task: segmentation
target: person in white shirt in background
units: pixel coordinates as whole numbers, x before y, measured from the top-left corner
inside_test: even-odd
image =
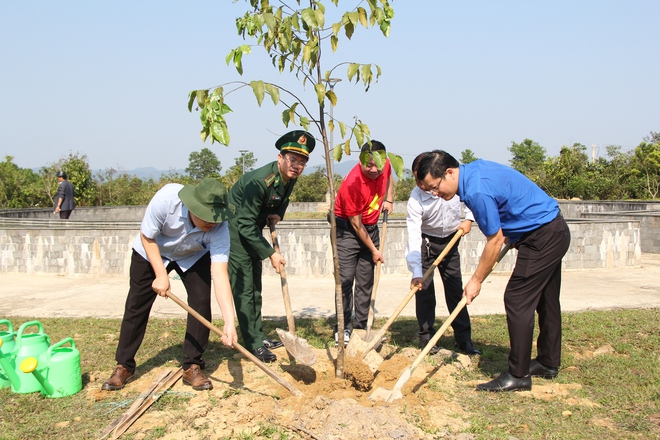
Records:
[[[408,240],[406,248],[406,258],[408,269],[412,272],[411,289],[417,286],[419,289],[415,296],[416,302],[416,314],[419,326],[419,343],[424,348],[435,333],[435,317],[436,301],[433,275],[422,285],[423,275],[430,268],[459,228],[466,234],[470,232],[474,218],[470,210],[465,207],[465,220],[461,221],[461,201],[457,195],[448,201],[434,195],[422,188],[422,184],[417,178],[417,166],[426,153],[422,153],[414,159],[412,169],[416,184],[407,203],[407,224]],[[463,297],[462,277],[460,267],[459,240],[439,264],[438,268],[443,283],[446,303],[450,314]],[[470,319],[468,311],[465,307],[457,316],[452,324],[454,332],[456,347],[459,351],[472,356],[482,354],[472,344]],[[438,352],[435,346],[431,353]]]

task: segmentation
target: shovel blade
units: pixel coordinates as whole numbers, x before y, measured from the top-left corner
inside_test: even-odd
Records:
[[[287,331],[277,328],[276,330],[279,337],[288,352],[296,359],[296,361],[304,365],[311,366],[315,364],[317,360],[311,346],[307,343],[306,339],[298,337]]]

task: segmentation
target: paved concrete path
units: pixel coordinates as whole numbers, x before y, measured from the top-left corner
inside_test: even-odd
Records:
[[[88,317],[121,318],[128,287],[128,279],[124,277],[73,277],[51,275],[0,273],[0,319],[9,316],[50,317]],[[660,307],[660,254],[643,254],[641,267],[616,270],[563,271],[562,305],[563,311],[574,311],[619,308],[647,308]],[[294,316],[328,317],[334,315],[334,279],[329,277],[317,278],[301,278],[287,277]],[[504,314],[503,292],[510,274],[493,273],[485,282],[480,296],[468,307],[471,315],[490,314]],[[381,276],[376,303],[376,317],[388,318],[399,305],[409,290],[410,278],[401,276]],[[264,290],[263,313],[264,317],[281,317],[285,315],[279,277],[263,277]],[[183,317],[186,312],[173,302],[159,297],[153,306],[152,317]],[[172,291],[185,300],[185,290],[180,280],[172,280]],[[404,310],[401,316],[415,316],[413,299]],[[438,316],[448,316],[443,300],[438,302]],[[220,311],[214,299],[213,303],[214,317],[220,317]],[[436,276],[436,288],[441,285],[440,278]],[[465,276],[464,283],[470,278]]]

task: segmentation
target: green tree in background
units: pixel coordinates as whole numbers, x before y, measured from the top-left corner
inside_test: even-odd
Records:
[[[329,189],[329,183],[325,171],[322,166],[317,166],[313,172],[309,174],[304,174],[298,177],[296,185],[289,199],[293,202],[325,202]],[[338,188],[342,180],[342,176],[335,172],[334,181],[334,185]]]
[[[512,144],[508,149],[513,156],[510,160],[511,166],[518,171],[524,174],[532,180],[536,182],[540,180],[543,172],[546,155],[546,150],[540,145],[530,139],[526,139],[520,143],[511,142]]]
[[[199,152],[195,151],[190,153],[189,158],[189,165],[184,171],[196,181],[199,181],[206,177],[212,177],[218,179],[220,178],[220,172],[222,169],[221,163],[216,154],[211,150],[207,148],[202,148]]]
[[[633,171],[640,181],[645,193],[653,199],[656,198],[660,189],[660,143],[642,142],[639,146],[635,148],[634,153]]]
[[[461,152],[461,157],[460,162],[463,164],[467,164],[479,159],[478,158],[471,149],[466,149]]]
[[[410,197],[410,195],[416,184],[414,176],[410,169],[406,169],[404,172],[403,178],[395,182],[394,191],[394,197],[395,201],[407,201]]]
[[[23,208],[50,207],[50,200],[45,195],[41,188],[40,178],[38,174],[29,169],[22,169],[13,163],[13,156],[5,156],[5,161],[0,163],[0,208]]]
[[[228,190],[234,185],[243,174],[253,170],[257,162],[253,152],[248,151],[240,157],[235,158],[235,164],[231,166],[221,180],[222,182]]]

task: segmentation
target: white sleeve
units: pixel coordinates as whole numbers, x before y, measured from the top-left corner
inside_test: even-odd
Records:
[[[471,210],[463,203],[462,202],[466,221],[467,220],[469,220],[474,222],[475,220],[474,216]]]
[[[210,244],[210,254],[212,263],[219,263],[228,262],[230,247],[230,238],[228,226],[228,222],[225,221],[215,227],[214,227],[212,240]]]
[[[408,269],[412,272],[412,278],[419,278],[423,277],[421,248],[422,242],[422,234],[421,230],[423,209],[420,201],[412,196],[412,193],[407,205],[407,217],[406,221],[408,237],[405,254]]]

